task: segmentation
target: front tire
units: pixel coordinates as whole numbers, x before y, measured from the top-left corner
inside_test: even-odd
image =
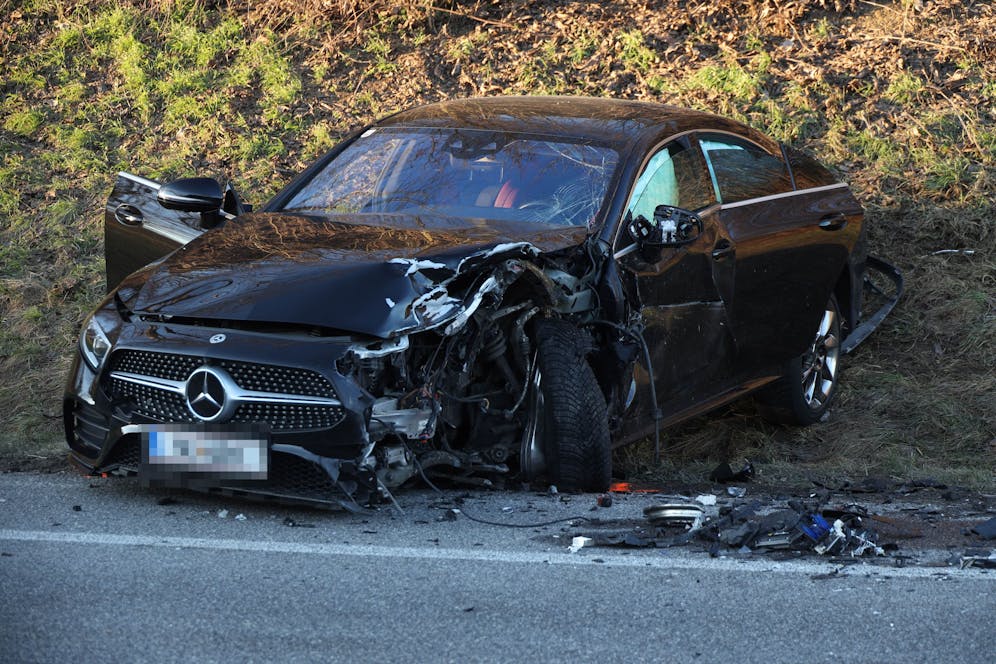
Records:
[[[827,414],[839,384],[841,332],[840,314],[835,295],[830,297],[812,343],[803,354],[789,361],[785,367],[783,377],[759,395],[759,404],[762,413],[767,419],[780,423],[806,426],[820,421]]]
[[[586,356],[590,343],[583,333],[571,324],[556,319],[544,319],[536,322],[535,329],[536,360],[530,387],[528,422],[524,430],[520,460],[525,479],[533,479],[542,474],[561,489],[569,491],[607,491],[611,478],[611,449],[605,401]]]

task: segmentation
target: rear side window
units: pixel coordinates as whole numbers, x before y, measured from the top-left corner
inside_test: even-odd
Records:
[[[837,183],[835,179],[829,171],[814,159],[794,148],[786,147],[785,151],[798,189],[804,189],[828,185]]]
[[[770,154],[751,142],[723,134],[701,134],[699,138],[699,143],[706,158],[717,196],[721,203],[731,203],[791,191],[793,187],[786,165],[781,158]]]

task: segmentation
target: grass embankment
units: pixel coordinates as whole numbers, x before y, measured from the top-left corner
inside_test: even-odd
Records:
[[[348,130],[398,108],[458,96],[502,94],[583,94],[663,101],[731,115],[818,156],[851,183],[868,210],[873,249],[904,269],[909,294],[880,330],[847,360],[839,402],[828,422],[803,430],[775,428],[758,420],[748,403],[668,433],[669,473],[688,461],[742,455],[766,459],[769,476],[890,474],[902,478],[922,475],[992,487],[996,460],[996,242],[992,204],[996,178],[996,15],[989,2],[863,2],[732,0],[661,3],[431,2],[424,0],[268,0],[219,4],[185,0],[0,2],[0,157],[0,457],[58,456],[61,383],[79,324],[102,293],[102,205],[118,169],[160,179],[201,174],[230,179],[252,202],[261,202]],[[624,455],[631,469],[647,469],[640,449]]]

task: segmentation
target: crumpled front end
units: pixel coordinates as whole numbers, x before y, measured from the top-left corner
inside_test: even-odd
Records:
[[[150,483],[348,508],[390,498],[390,491],[416,476],[480,485],[511,474],[519,467],[533,352],[527,329],[534,317],[590,310],[594,298],[581,281],[550,261],[545,264],[533,246],[520,242],[473,254],[453,269],[425,260],[397,259],[418,296],[408,302],[372,303],[401,308],[398,318],[411,323],[387,339],[312,327],[250,325],[236,321],[203,320],[131,312],[119,292],[109,296],[88,323],[66,387],[64,406],[67,439],[77,462],[94,473],[137,473]],[[167,472],[154,472],[159,461],[232,452],[211,441],[233,439],[236,431],[251,440],[263,439],[261,460],[254,473],[223,472],[213,465],[166,465]]]

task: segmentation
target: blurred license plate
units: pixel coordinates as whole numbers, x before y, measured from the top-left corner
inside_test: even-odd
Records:
[[[267,479],[269,432],[258,426],[227,425],[223,427],[180,425],[140,425],[142,452],[141,474],[149,479],[259,479]]]

